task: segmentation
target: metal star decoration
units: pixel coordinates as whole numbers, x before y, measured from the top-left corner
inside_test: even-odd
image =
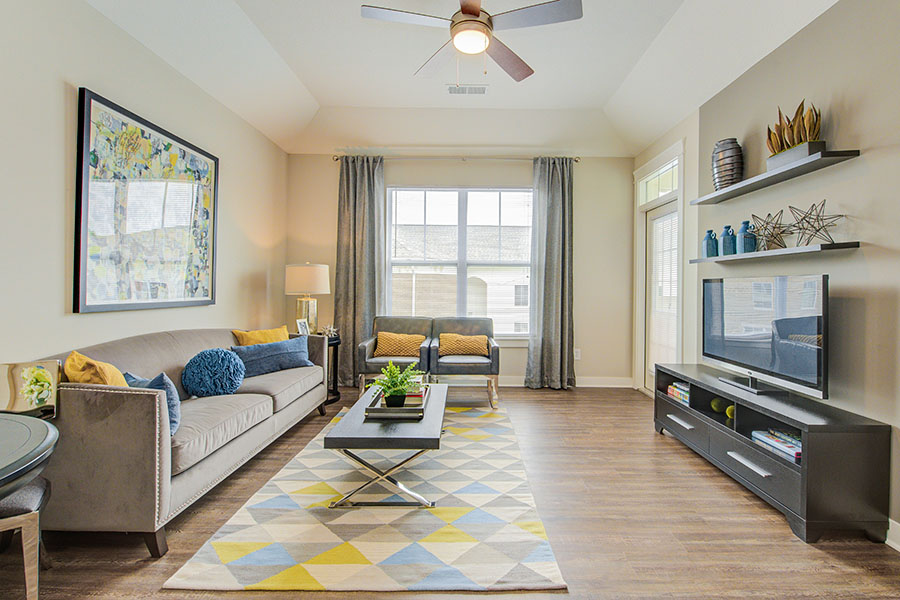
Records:
[[[789,209],[794,217],[795,223],[789,226],[790,232],[798,235],[796,246],[805,246],[817,239],[833,245],[834,241],[827,229],[833,226],[846,215],[828,215],[824,214],[826,200],[824,198],[819,204],[814,203],[807,212],[789,205]]]
[[[752,217],[757,238],[757,251],[765,250],[784,249],[786,246],[783,235],[791,233],[791,226],[782,224],[783,212],[783,208],[773,215],[769,212],[764,219],[754,214]]]

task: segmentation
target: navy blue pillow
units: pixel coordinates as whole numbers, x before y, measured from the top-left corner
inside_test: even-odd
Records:
[[[170,433],[173,436],[179,427],[181,414],[180,409],[180,398],[176,387],[174,383],[165,373],[161,373],[152,379],[148,379],[140,377],[126,371],[123,375],[129,387],[159,390],[165,391],[169,417]]]
[[[229,395],[235,393],[242,383],[245,373],[244,365],[240,358],[232,351],[220,348],[215,348],[202,351],[189,360],[182,374],[182,385],[189,394],[199,397],[205,397],[221,395]]]
[[[245,376],[250,377],[287,369],[314,365],[308,358],[308,336],[300,336],[285,341],[244,346],[233,346],[232,350],[240,357],[246,369]]]

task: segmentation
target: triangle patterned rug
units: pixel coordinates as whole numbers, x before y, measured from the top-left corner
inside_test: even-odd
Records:
[[[427,453],[395,474],[398,480],[437,504],[434,508],[388,507],[327,508],[330,503],[369,479],[369,475],[341,455],[323,448],[323,437],[345,412],[346,408],[247,503],[165,584],[165,588],[215,590],[475,591],[566,589],[565,584],[536,510],[513,428],[504,410],[448,406],[440,449]],[[358,454],[374,465],[395,464],[410,451],[366,451]],[[376,484],[353,497],[353,501],[375,501],[390,498],[395,494]]]

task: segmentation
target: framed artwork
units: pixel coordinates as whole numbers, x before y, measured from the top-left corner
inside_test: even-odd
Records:
[[[298,334],[303,335],[310,335],[309,327],[307,319],[303,318],[304,319],[296,319],[297,328],[298,330]]]
[[[215,276],[218,158],[85,88],[79,88],[78,162],[76,210],[74,300],[75,313],[207,305],[215,303]]]
[[[0,386],[0,411],[20,413],[26,413],[34,416],[53,417],[56,413],[57,393],[60,370],[60,362],[55,360],[2,364],[0,368],[6,374],[7,386]]]

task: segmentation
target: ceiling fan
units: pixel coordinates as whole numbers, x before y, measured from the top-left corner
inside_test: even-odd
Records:
[[[581,0],[553,0],[492,15],[481,9],[481,0],[460,0],[460,10],[450,18],[441,17],[394,9],[362,4],[361,13],[363,17],[395,22],[436,27],[449,27],[450,39],[416,71],[416,75],[430,75],[451,55],[453,48],[465,54],[478,54],[486,52],[499,66],[517,82],[521,81],[533,74],[534,70],[509,48],[493,35],[495,31],[537,26],[580,19],[583,15]]]

